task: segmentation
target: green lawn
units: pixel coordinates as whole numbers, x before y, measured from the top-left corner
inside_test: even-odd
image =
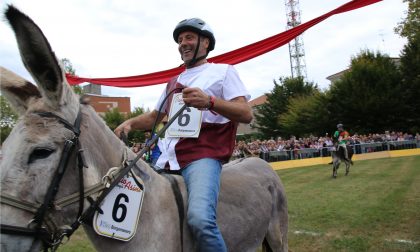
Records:
[[[289,248],[293,251],[420,251],[420,156],[372,160],[355,162],[355,166],[351,167],[349,176],[344,176],[344,166],[339,169],[338,179],[331,179],[332,168],[326,165],[277,171],[286,188],[289,205]]]
[[[80,227],[71,237],[71,239],[65,244],[59,247],[58,251],[61,252],[92,252],[96,251],[93,246],[88,239],[82,227]]]
[[[349,176],[344,176],[344,166],[340,167],[337,179],[331,179],[332,169],[330,165],[324,165],[283,170],[277,171],[286,188],[289,206],[289,247],[292,252],[307,251],[420,251],[420,155],[411,157],[359,161],[351,168]],[[61,247],[59,251],[94,251],[82,232],[78,231],[68,244]]]

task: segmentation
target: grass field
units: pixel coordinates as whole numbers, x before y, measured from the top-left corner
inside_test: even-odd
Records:
[[[402,158],[382,159],[356,162],[351,169],[349,176],[344,176],[344,167],[339,168],[339,175],[337,179],[331,179],[332,169],[328,165],[285,170],[278,172],[285,185],[289,202],[289,248],[294,251],[420,251],[420,156]]]
[[[344,166],[340,167],[337,180],[331,178],[332,170],[331,166],[323,165],[283,170],[277,172],[281,178],[286,188],[289,206],[289,247],[292,252],[307,251],[420,251],[420,155],[410,157],[359,161],[351,168],[349,176],[344,176]],[[59,251],[94,251],[89,242],[85,240],[83,232],[79,231],[75,237],[67,244],[61,247]]]

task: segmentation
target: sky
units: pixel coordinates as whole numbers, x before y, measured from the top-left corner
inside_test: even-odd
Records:
[[[6,5],[11,3],[32,18],[44,32],[58,58],[69,58],[78,76],[92,78],[122,77],[151,73],[179,66],[182,62],[172,35],[173,30],[178,22],[186,18],[198,17],[206,21],[214,31],[216,39],[216,49],[210,53],[209,57],[216,56],[280,33],[286,30],[286,13],[285,0],[215,0],[209,1],[193,0],[173,1],[165,0],[66,0],[0,0],[1,10],[3,14]],[[331,83],[325,78],[349,67],[350,59],[366,49],[383,52],[392,57],[398,57],[407,40],[394,33],[393,28],[406,17],[407,5],[400,0],[385,0],[375,4],[331,17],[307,30],[303,35],[307,76],[307,80],[315,83],[322,89],[327,89]],[[273,81],[291,75],[288,45],[285,45],[268,53],[235,66],[253,99],[271,91],[274,86]],[[0,65],[33,82],[21,61],[13,33],[2,14],[0,24]],[[129,88],[102,87],[102,95],[131,97],[131,108],[138,107],[153,109],[165,85],[161,84],[147,87]],[[351,0],[300,0],[301,19],[303,23],[319,16],[346,3]]]

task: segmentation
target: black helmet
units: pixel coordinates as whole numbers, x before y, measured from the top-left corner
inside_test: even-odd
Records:
[[[197,33],[200,35],[207,37],[210,41],[208,52],[213,50],[215,46],[216,41],[212,30],[206,22],[198,18],[192,18],[190,19],[186,19],[178,23],[176,27],[173,32],[173,36],[174,40],[178,43],[178,38],[179,34],[185,31],[192,31]]]
[[[339,123],[338,125],[337,123],[337,128],[343,128],[343,124]]]

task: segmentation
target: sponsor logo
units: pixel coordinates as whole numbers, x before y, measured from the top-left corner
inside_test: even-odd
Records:
[[[124,189],[128,189],[128,190],[136,192],[140,192],[142,190],[134,183],[133,183],[125,178],[121,179],[121,180],[117,186],[120,188]]]

